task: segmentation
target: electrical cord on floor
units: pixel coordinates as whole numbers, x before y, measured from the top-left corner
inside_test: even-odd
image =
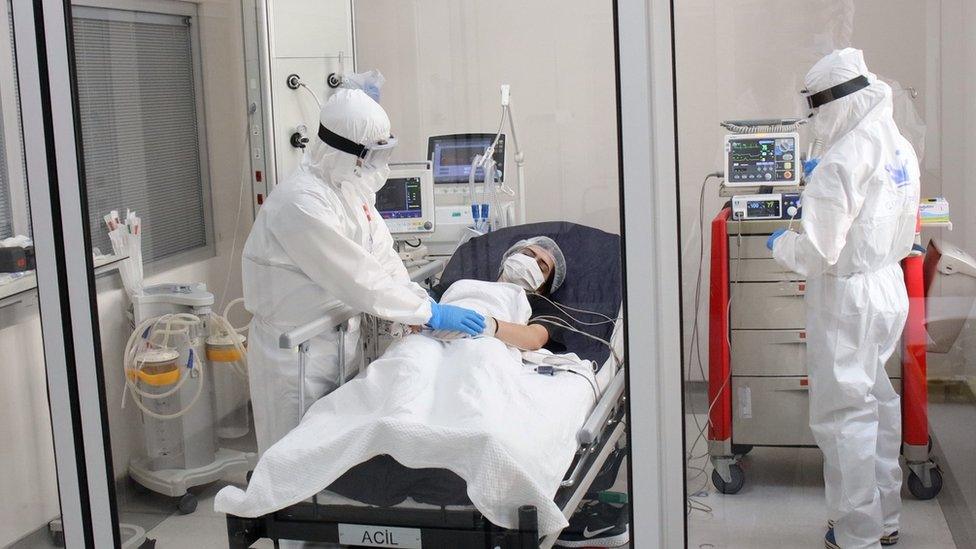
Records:
[[[696,456],[695,451],[700,441],[704,439],[706,430],[711,426],[711,412],[730,382],[728,375],[714,397],[706,409],[704,425],[700,421],[691,404],[689,410],[698,431],[694,440],[686,452],[686,469],[695,473],[686,479],[686,492],[687,514],[695,510],[711,514],[711,507],[695,498],[707,497],[708,474],[705,466],[696,464],[699,460],[708,458],[708,451]],[[699,326],[703,280],[704,248],[704,195],[709,179],[724,177],[720,171],[706,175],[700,187],[698,224],[699,232],[699,256],[694,299],[694,313],[692,333],[689,342],[689,375],[691,364],[696,364],[703,380],[706,378],[701,349],[701,335]],[[738,280],[741,264],[741,220],[739,220],[735,279]],[[731,292],[726,307],[726,317],[731,321],[731,307],[734,296]],[[695,490],[688,490],[687,485],[703,477],[702,483]],[[730,335],[728,340],[731,347]]]

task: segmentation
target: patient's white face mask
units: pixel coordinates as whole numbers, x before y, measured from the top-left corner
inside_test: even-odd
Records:
[[[503,264],[502,273],[500,277],[500,281],[512,283],[517,285],[528,291],[536,291],[544,284],[545,278],[536,260],[520,252],[514,254],[505,260]]]

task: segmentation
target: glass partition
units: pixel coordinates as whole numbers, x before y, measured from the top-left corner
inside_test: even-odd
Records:
[[[5,419],[0,435],[6,441],[0,460],[0,491],[9,495],[0,506],[0,546],[18,548],[47,547],[61,539],[60,506],[45,358],[37,294],[37,270],[32,239],[20,99],[13,17],[10,1],[0,2],[0,350],[5,358],[0,403]]]
[[[403,547],[535,546],[556,543],[625,546],[630,540],[624,303],[614,6],[611,1],[496,5],[428,0],[179,2],[74,0],[71,12],[89,242],[102,253],[126,258],[116,274],[97,277],[98,320],[118,522],[125,547],[156,539],[160,546],[259,547],[283,540]]]
[[[773,545],[867,547],[897,543],[914,547],[963,547],[970,543],[976,491],[971,470],[973,399],[972,303],[974,295],[972,196],[962,163],[973,150],[972,76],[976,69],[970,51],[974,11],[963,2],[699,2],[674,4],[678,160],[680,168],[688,545],[692,547]]]

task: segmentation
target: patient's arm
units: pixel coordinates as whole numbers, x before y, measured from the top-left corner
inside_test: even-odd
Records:
[[[496,319],[497,327],[494,337],[509,345],[519,349],[532,351],[540,349],[548,342],[549,336],[548,330],[544,327],[538,324],[526,325],[516,324],[503,321]]]

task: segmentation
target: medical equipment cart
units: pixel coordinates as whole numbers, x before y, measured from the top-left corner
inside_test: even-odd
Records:
[[[776,219],[749,219],[733,214],[733,205],[722,209],[711,223],[711,258],[709,310],[708,449],[713,466],[712,483],[721,493],[736,494],[745,483],[745,475],[738,461],[755,446],[816,447],[809,425],[809,382],[806,369],[805,282],[801,276],[778,265],[765,245],[769,235],[777,229],[786,229],[792,221],[785,215]],[[932,499],[942,488],[942,473],[931,459],[927,419],[925,297],[923,279],[924,249],[918,246],[902,263],[910,305],[900,349],[885,366],[895,388],[902,396],[903,452],[910,471],[907,484],[910,492],[919,499]],[[792,222],[792,229],[801,230],[798,218]]]

